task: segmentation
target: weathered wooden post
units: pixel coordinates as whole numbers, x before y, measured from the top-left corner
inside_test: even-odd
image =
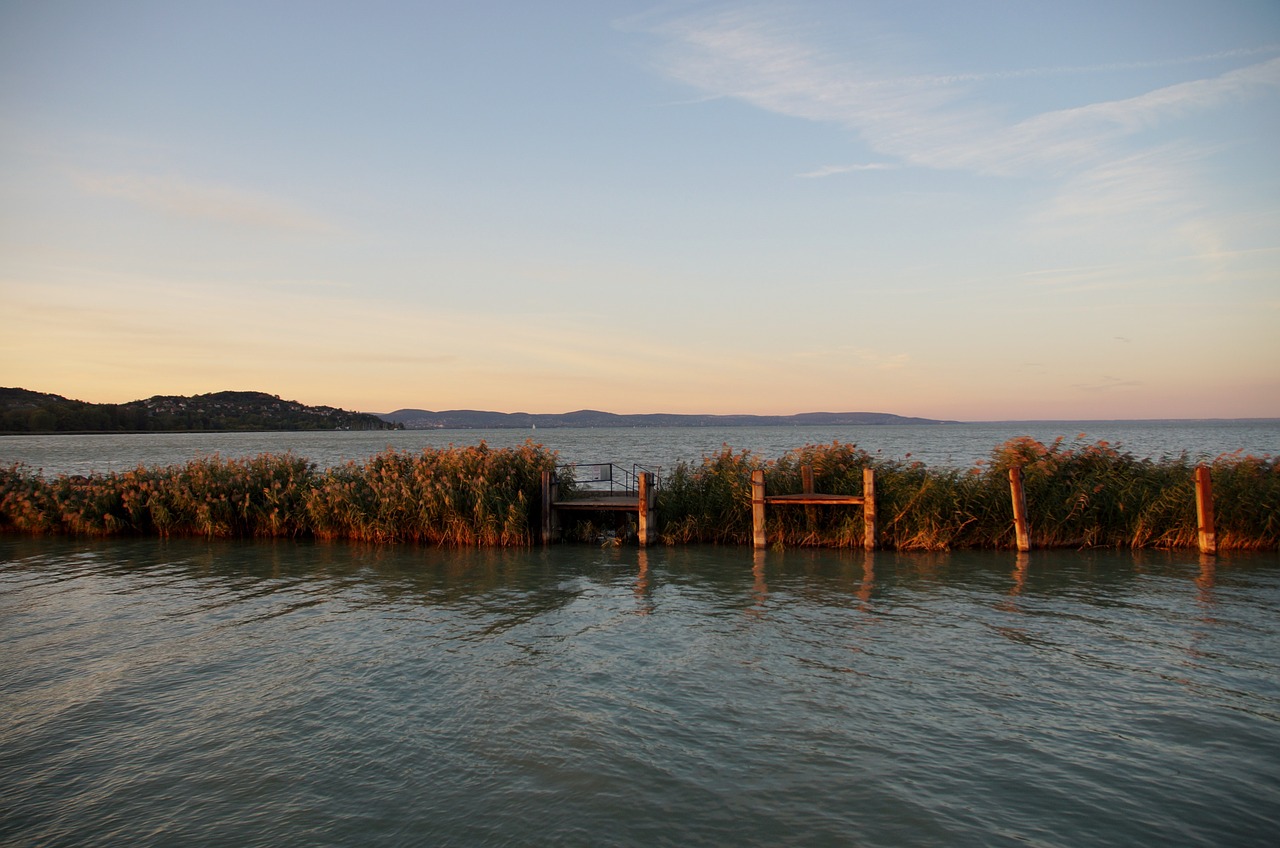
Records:
[[[1197,465],[1195,472],[1195,482],[1198,528],[1199,551],[1203,554],[1216,555],[1216,536],[1210,470],[1206,465]]]
[[[1028,524],[1026,499],[1023,484],[1023,470],[1021,466],[1014,466],[1009,469],[1009,476],[1015,525],[1017,550],[1021,552],[1030,551],[1031,547],[1030,533]]]
[[[641,472],[638,479],[638,543],[642,548],[652,544],[657,534],[656,489],[654,474],[650,472]]]
[[[763,469],[757,469],[752,472],[751,481],[751,493],[753,532],[753,544],[756,549],[762,549],[766,547],[765,515],[765,474]]]
[[[864,550],[869,551],[875,550],[877,545],[877,523],[874,469],[868,466],[863,468],[863,506],[864,528]]]
[[[815,493],[814,482],[814,475],[812,466],[805,465],[801,466],[802,486],[802,492],[807,495],[811,495]],[[806,517],[806,528],[812,532],[817,519],[817,507],[813,505],[806,505],[805,509]]]
[[[542,541],[544,545],[558,540],[559,532],[558,515],[554,507],[554,502],[558,495],[558,487],[554,469],[542,471],[541,486],[542,516],[541,527]]]

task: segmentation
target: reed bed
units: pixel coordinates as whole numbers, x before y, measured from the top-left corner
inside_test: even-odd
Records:
[[[308,538],[471,546],[521,546],[535,543],[540,528],[542,471],[555,469],[557,455],[530,441],[520,448],[492,449],[484,445],[409,453],[389,450],[365,460],[320,471],[309,460],[289,454],[237,459],[203,458],[181,465],[48,480],[25,466],[0,467],[0,531],[83,536],[153,535],[222,538]],[[1185,455],[1141,460],[1106,442],[1042,442],[1020,437],[996,447],[988,460],[970,469],[929,468],[919,462],[878,459],[852,444],[807,445],[772,460],[727,447],[697,463],[681,463],[666,475],[657,499],[664,543],[751,544],[750,473],[763,468],[769,494],[800,493],[803,466],[813,467],[816,492],[861,494],[863,468],[875,469],[879,548],[930,551],[958,548],[1012,548],[1015,544],[1007,470],[1022,466],[1035,547],[1196,547],[1197,529],[1193,475],[1196,461]],[[1280,550],[1280,461],[1238,454],[1222,455],[1211,462],[1219,550]],[[862,514],[857,507],[769,508],[767,532],[775,546],[861,547],[863,542]],[[566,538],[593,538],[598,530],[587,517],[566,527]],[[560,478],[562,495],[572,491],[572,480]]]
[[[351,463],[320,471],[309,460],[289,454],[227,460],[215,455],[179,465],[47,480],[27,467],[15,465],[0,470],[0,529],[35,534],[90,536],[147,535],[223,538],[306,537],[384,542],[408,541],[447,545],[531,545],[539,522],[541,471],[555,468],[555,454],[530,442],[519,448],[492,449],[483,443],[474,447],[427,450],[417,454],[387,450],[362,463]]]
[[[1033,543],[1037,547],[1129,547],[1184,548],[1198,544],[1193,475],[1196,462],[1186,455],[1141,460],[1108,443],[1056,440],[1049,444],[1018,437],[995,448],[989,460],[969,469],[928,468],[920,462],[882,460],[851,444],[809,445],[769,461],[749,452],[725,449],[696,465],[683,463],[667,476],[659,496],[663,540],[670,544],[701,542],[747,544],[751,542],[750,478],[753,470],[764,469],[768,494],[801,493],[801,466],[813,467],[816,492],[861,494],[863,468],[875,469],[879,548],[932,551],[959,548],[1014,548],[1015,542],[1008,472],[1013,465],[1023,466]],[[1222,455],[1211,463],[1219,549],[1280,550],[1280,465],[1276,458],[1236,454]],[[769,508],[766,529],[773,546],[863,547],[863,525],[860,509],[847,507]]]

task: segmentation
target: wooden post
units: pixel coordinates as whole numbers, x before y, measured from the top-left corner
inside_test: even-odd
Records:
[[[545,470],[542,472],[541,487],[542,513],[542,541],[544,545],[558,540],[559,533],[558,516],[553,505],[558,493],[558,485],[555,478],[555,470]]]
[[[1016,535],[1017,550],[1021,552],[1030,551],[1031,546],[1030,534],[1027,517],[1027,509],[1025,493],[1023,486],[1023,470],[1021,466],[1014,466],[1009,469],[1009,474]]]
[[[638,481],[638,543],[642,548],[652,544],[657,534],[656,493],[656,487],[654,483],[654,476],[652,472],[641,472]]]
[[[1199,551],[1203,554],[1216,554],[1216,537],[1210,471],[1206,465],[1198,465],[1195,470],[1195,482],[1198,528]]]
[[[814,476],[812,466],[805,465],[801,466],[802,484],[802,490],[804,494],[814,494]],[[816,506],[810,505],[805,506],[806,516],[806,525],[808,530],[812,531],[816,522],[817,516],[817,510]]]
[[[765,527],[765,480],[763,468],[752,471],[751,482],[751,493],[753,532],[753,544],[756,549],[764,549],[767,543]]]
[[[864,550],[869,551],[875,550],[877,545],[877,523],[874,468],[864,466],[863,473],[863,486]]]

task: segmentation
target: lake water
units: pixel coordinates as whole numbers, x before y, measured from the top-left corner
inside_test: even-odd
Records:
[[[1280,828],[1280,558],[1149,552],[877,554],[698,547],[648,549],[579,546],[483,551],[287,542],[85,541],[0,537],[0,843],[9,846],[553,845],[1160,846],[1271,846]]]
[[[0,436],[0,466],[20,462],[51,475],[129,470],[142,465],[170,465],[212,453],[231,458],[292,451],[325,467],[350,460],[361,461],[388,447],[416,452],[426,447],[475,444],[482,440],[495,447],[516,446],[531,438],[558,453],[563,462],[634,464],[668,469],[681,460],[695,462],[727,445],[736,450],[748,449],[770,460],[809,443],[851,442],[881,458],[919,460],[931,466],[967,466],[988,458],[995,447],[1012,437],[1028,435],[1047,443],[1060,436],[1071,442],[1083,433],[1088,441],[1107,440],[1140,457],[1188,454],[1195,458],[1210,458],[1238,450],[1256,455],[1280,455],[1280,420],[1240,422],[1064,422],[836,427],[623,428],[516,430],[424,430],[357,432],[104,434],[94,435]]]
[[[704,547],[641,549],[585,546],[480,551],[313,543],[0,538],[0,843],[7,846],[548,845],[803,845],[912,846],[1271,845],[1280,829],[1280,554],[1204,559],[1188,552],[963,552],[929,555]],[[883,457],[968,466],[1010,437],[1107,439],[1140,456],[1280,453],[1280,422],[889,427],[195,434],[0,437],[0,463],[24,462],[51,475],[181,463],[198,456],[294,451],[324,467],[381,451],[461,444],[516,445],[533,435],[568,461],[668,466],[731,446],[772,458],[804,444],[847,440]]]

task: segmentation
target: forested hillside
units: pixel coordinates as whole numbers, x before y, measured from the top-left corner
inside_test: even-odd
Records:
[[[376,416],[324,406],[309,406],[265,393],[228,391],[192,396],[158,396],[121,404],[97,404],[19,388],[0,388],[0,432],[17,433],[61,432],[325,430],[342,429],[360,430],[395,429],[398,425],[386,422]]]

